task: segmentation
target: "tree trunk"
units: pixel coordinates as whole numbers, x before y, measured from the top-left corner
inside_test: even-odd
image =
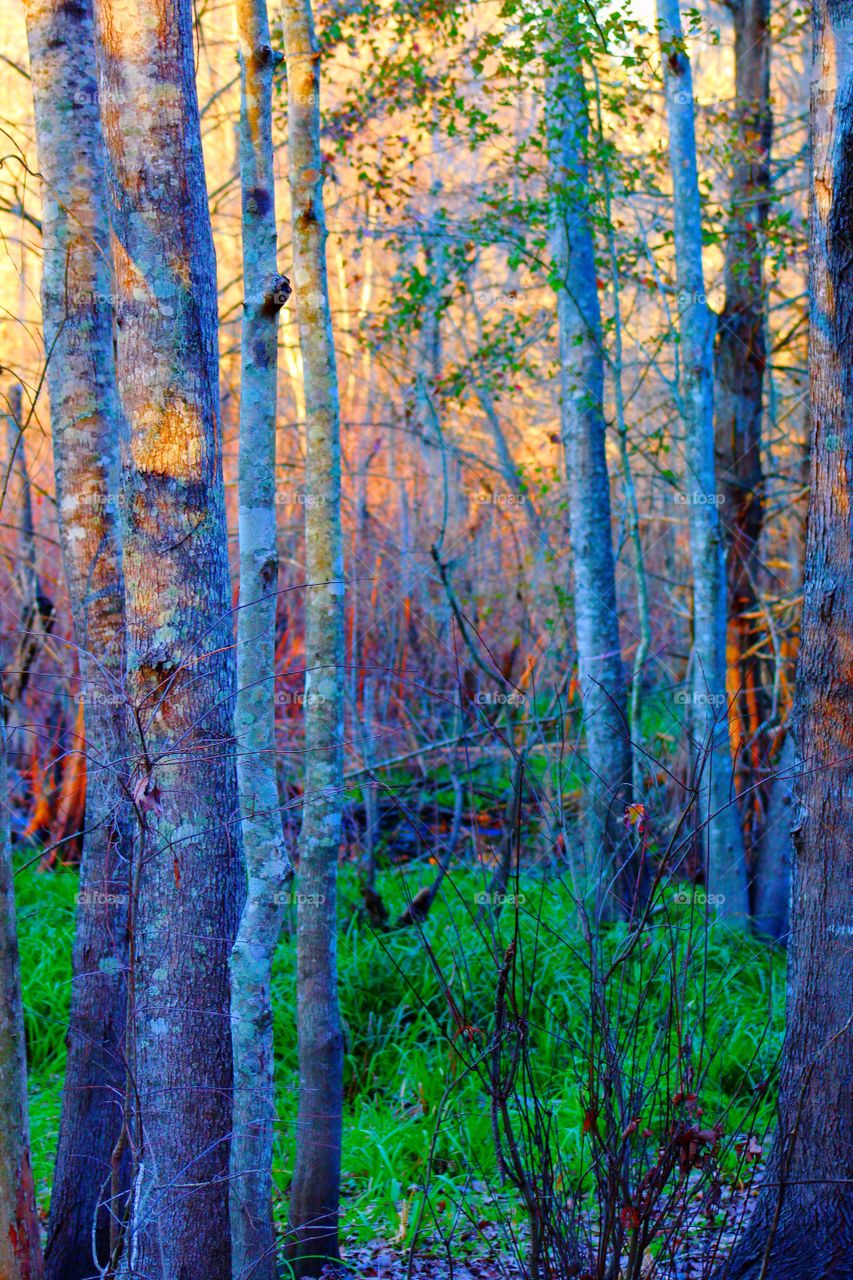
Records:
[[[733,790],[726,689],[726,600],[721,526],[717,502],[714,448],[713,363],[713,317],[704,295],[701,211],[697,165],[691,68],[684,44],[678,0],[656,0],[669,129],[669,152],[673,191],[675,260],[678,291],[681,412],[685,429],[686,490],[682,497],[688,508],[694,595],[693,685],[691,695],[691,720],[698,758],[698,811],[703,840],[707,843],[706,876],[709,895],[716,901],[716,914],[743,925],[747,918],[746,872],[742,834]]]
[[[1,506],[12,510],[17,520],[17,561],[15,577],[20,597],[20,622],[14,653],[3,678],[3,706],[7,735],[7,767],[10,772],[10,792],[14,794],[16,783],[26,768],[30,745],[26,725],[26,693],[43,638],[53,629],[54,605],[43,592],[39,576],[31,487],[26,455],[22,387],[15,382],[9,389],[8,402],[9,414],[6,420],[8,448],[8,467]]]
[[[735,160],[732,173],[725,264],[725,306],[718,325],[715,372],[716,443],[726,558],[728,596],[731,710],[738,747],[738,790],[741,795],[747,859],[751,869],[760,842],[766,789],[760,786],[767,770],[768,729],[771,701],[762,678],[762,660],[755,650],[759,629],[754,618],[760,608],[758,582],[760,570],[759,545],[763,520],[764,485],[761,450],[764,376],[766,360],[764,275],[764,236],[770,196],[769,158],[771,142],[769,0],[730,0],[735,29]]]
[[[222,463],[218,379],[216,271],[207,201],[194,73],[191,0],[95,0],[100,93],[110,186],[116,305],[118,385],[123,407],[122,472],[129,698],[134,708],[132,793],[140,827],[133,868],[128,1039],[134,1184],[121,1272],[159,1280],[228,1280],[231,1273],[228,1188],[233,1076],[229,1018],[229,959],[236,931],[243,857],[233,740],[235,675]]]
[[[79,1280],[91,1274],[93,1238],[98,1257],[106,1262],[110,1248],[110,1220],[105,1201],[127,1189],[118,1171],[112,1176],[111,1157],[123,1125],[128,885],[132,832],[122,784],[127,742],[124,690],[124,600],[117,510],[119,413],[114,367],[112,287],[103,149],[99,117],[91,0],[70,6],[58,0],[27,0],[27,22],[40,169],[44,178],[42,308],[60,539],[79,668],[88,765],[84,832],[72,966],[73,977],[64,1091],[45,1260],[47,1280]],[[121,1214],[122,1203],[113,1202],[112,1213]]]
[[[634,557],[633,571],[636,589],[637,641],[632,671],[629,721],[632,755],[633,801],[638,804],[643,801],[645,794],[646,755],[644,749],[642,726],[642,702],[643,684],[647,677],[646,667],[652,647],[652,638],[648,586],[635,479],[631,460],[624,388],[623,330],[619,260],[612,211],[612,185],[609,167],[605,163],[602,172],[605,203],[604,207],[611,285],[613,295],[611,368],[612,372],[615,416],[619,445],[626,527]],[[598,134],[603,147],[604,136],[600,84],[597,80],[596,110]]]
[[[733,1280],[827,1280],[849,1276],[853,1251],[853,1089],[853,986],[850,962],[851,933],[850,886],[853,881],[853,798],[850,761],[853,756],[853,695],[849,667],[850,636],[853,631],[853,371],[849,220],[853,194],[853,4],[850,0],[817,0],[814,6],[814,49],[811,107],[812,148],[810,357],[812,460],[802,627],[795,708],[798,767],[786,1034],[780,1087],[779,1126],[768,1176],[746,1234],[723,1274]]]
[[[299,843],[297,1008],[300,1081],[295,1163],[290,1202],[288,1254],[296,1279],[319,1275],[324,1259],[339,1257],[338,1220],[342,1117],[343,1037],[338,1005],[336,949],[336,873],[342,826],[343,776],[343,578],[340,512],[340,452],[338,391],[327,282],[320,137],[318,52],[309,0],[284,0],[283,24],[288,80],[290,176],[297,314],[304,375],[307,428],[306,485],[305,749],[306,755],[303,817]]]
[[[770,782],[767,809],[760,839],[757,844],[754,873],[753,926],[759,934],[783,944],[787,942],[789,927],[792,848],[791,830],[793,823],[795,756],[792,735],[788,732],[778,755],[775,773]]]
[[[635,874],[625,863],[627,851],[623,818],[630,795],[632,765],[616,595],[609,479],[606,464],[601,320],[595,269],[595,252],[588,207],[588,117],[582,73],[569,61],[577,56],[567,42],[554,45],[555,65],[547,99],[551,178],[554,196],[553,237],[561,371],[561,423],[568,487],[570,535],[574,582],[574,614],[587,755],[591,777],[584,815],[584,860],[582,889],[593,888],[598,896],[595,913],[610,916],[629,913],[636,893]]]
[[[285,845],[277,788],[274,698],[278,561],[275,472],[278,314],[291,291],[287,280],[278,275],[272,128],[272,92],[274,68],[280,57],[272,52],[265,0],[237,0],[241,77],[240,155],[242,203],[244,300],[241,364],[239,484],[240,587],[238,621],[238,687],[236,725],[240,801],[248,877],[248,892],[232,957],[232,1029],[234,1064],[234,1101],[230,1199],[234,1280],[275,1280],[277,1272],[272,1210],[272,1163],[275,1111],[271,978],[273,958],[285,912],[285,892],[292,870]]]
[[[0,804],[2,811],[0,822],[0,1134],[0,1275],[5,1280],[42,1280],[43,1262],[30,1157],[26,1053],[10,839],[5,724],[0,716]]]

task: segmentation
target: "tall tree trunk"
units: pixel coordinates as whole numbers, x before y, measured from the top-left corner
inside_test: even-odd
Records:
[[[228,1188],[233,1076],[229,1016],[229,961],[236,931],[242,864],[234,742],[235,673],[222,463],[218,379],[216,270],[207,201],[194,73],[191,0],[95,0],[102,122],[108,159],[115,274],[118,385],[123,407],[122,472],[129,698],[135,710],[132,792],[141,827],[133,868],[128,1045],[134,1173],[132,1208],[122,1262],[123,1273],[161,1280],[227,1280],[231,1273]]]
[[[343,733],[344,595],[340,509],[340,451],[338,390],[327,281],[319,102],[319,57],[309,0],[284,0],[283,23],[288,82],[289,156],[297,314],[304,377],[307,425],[306,490],[305,750],[306,756],[303,817],[299,843],[297,1008],[300,1082],[296,1138],[296,1161],[291,1190],[288,1253],[297,1280],[320,1273],[323,1259],[339,1256],[338,1221],[342,1120],[343,1035],[338,1006],[336,942],[336,871],[341,836],[343,789],[342,748]]]
[[[709,895],[717,901],[716,914],[744,924],[747,918],[746,872],[742,834],[733,790],[726,689],[726,601],[722,536],[717,501],[714,449],[713,363],[714,319],[705,299],[702,254],[702,232],[691,69],[685,46],[678,0],[656,0],[669,129],[669,152],[673,191],[676,273],[678,285],[680,394],[685,431],[686,491],[693,573],[694,617],[692,724],[699,760],[699,816],[703,840],[707,843],[706,872]]]
[[[3,499],[0,505],[12,510],[17,522],[17,548],[16,583],[20,596],[20,622],[15,649],[3,681],[4,710],[7,733],[7,764],[15,780],[23,771],[28,754],[26,739],[26,692],[43,637],[52,630],[54,615],[53,604],[43,592],[38,571],[38,557],[33,513],[32,492],[26,455],[22,386],[15,382],[9,389],[8,403],[9,413],[6,419],[8,450],[8,470],[4,483]]]
[[[811,281],[810,354],[812,465],[805,571],[804,604],[795,707],[796,741],[799,759],[786,1030],[780,1089],[779,1126],[767,1180],[746,1233],[724,1274],[734,1280],[827,1280],[849,1275],[853,1253],[853,1089],[853,986],[850,962],[851,931],[850,886],[853,881],[853,695],[849,656],[853,619],[853,404],[853,291],[851,287],[849,223],[853,192],[853,8],[852,0],[815,0],[811,107],[812,163],[810,254]]]
[[[91,0],[70,6],[59,0],[27,0],[27,24],[40,169],[44,179],[42,308],[60,539],[79,667],[88,761],[84,836],[72,964],[72,989],[62,1113],[52,1191],[46,1255],[47,1280],[80,1280],[93,1272],[92,1245],[103,1262],[110,1256],[110,1214],[104,1203],[126,1189],[119,1165],[113,1177],[112,1153],[123,1127],[128,885],[132,830],[122,786],[127,743],[124,689],[124,595],[118,525],[119,405],[114,378],[112,287],[103,148],[99,116]],[[113,1201],[111,1211],[120,1215],[123,1204]]]
[[[574,582],[574,615],[587,754],[591,777],[584,815],[584,889],[593,886],[600,899],[595,911],[611,916],[629,911],[635,895],[634,873],[625,863],[627,851],[623,818],[630,795],[632,764],[616,594],[609,480],[605,450],[601,316],[597,289],[594,245],[588,206],[588,115],[582,72],[576,64],[578,54],[567,39],[553,44],[548,106],[549,150],[554,203],[553,232],[561,374],[561,422],[568,488],[570,536]]]
[[[0,1275],[5,1280],[42,1280],[43,1262],[30,1156],[26,1053],[11,851],[5,722],[0,716],[0,919],[0,1134]]]
[[[726,557],[729,624],[729,686],[732,696],[732,714],[738,742],[738,791],[743,795],[742,814],[748,864],[752,869],[763,827],[761,808],[767,797],[760,784],[766,773],[771,700],[762,680],[762,660],[756,652],[760,537],[763,520],[764,486],[761,449],[764,377],[766,358],[764,276],[764,237],[770,197],[769,157],[771,144],[769,0],[729,0],[735,23],[735,159],[732,171],[725,265],[725,306],[718,325],[715,372],[716,441]]]
[[[621,301],[620,271],[612,209],[612,184],[609,166],[604,164],[602,174],[605,204],[604,210],[613,302],[612,320],[613,350],[611,359],[616,427],[618,436],[622,477],[622,487],[627,532],[634,557],[633,573],[635,581],[638,633],[632,672],[629,721],[632,748],[633,784],[633,798],[636,803],[643,801],[646,758],[643,748],[642,717],[642,693],[652,642],[649,596],[636,487],[630,452],[624,388],[623,329]],[[596,119],[598,137],[604,146],[604,133],[600,85],[596,78]]]
[[[234,1064],[234,1101],[230,1199],[234,1280],[275,1280],[277,1272],[272,1210],[272,1161],[275,1109],[271,983],[272,963],[285,912],[285,890],[292,871],[285,845],[277,788],[274,685],[278,559],[275,475],[278,315],[291,290],[287,280],[278,274],[272,127],[272,92],[274,68],[281,55],[273,54],[265,0],[238,0],[237,11],[241,80],[240,160],[242,201],[244,302],[242,335],[239,452],[239,517],[240,573],[238,625],[238,687],[236,725],[240,801],[248,877],[248,892],[232,957],[231,1009]]]
[[[791,864],[793,859],[793,846],[791,832],[793,822],[795,755],[792,734],[788,731],[776,757],[776,769],[770,785],[767,808],[761,836],[755,850],[752,911],[753,926],[758,933],[781,944],[787,944],[790,919]]]

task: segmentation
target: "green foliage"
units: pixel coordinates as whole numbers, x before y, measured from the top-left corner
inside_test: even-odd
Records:
[[[348,868],[341,873],[339,963],[342,1010],[346,1030],[344,1176],[344,1228],[351,1241],[410,1233],[433,1149],[431,1196],[448,1218],[464,1187],[480,1195],[482,1219],[497,1222],[518,1209],[498,1193],[487,1092],[477,1071],[465,1067],[483,1054],[491,1033],[499,956],[516,930],[516,913],[505,906],[494,941],[483,924],[480,899],[488,887],[491,868],[456,870],[447,880],[422,933],[413,928],[376,935],[362,917],[355,874]],[[685,893],[685,901],[657,915],[644,944],[624,967],[612,994],[630,1036],[628,1070],[665,1055],[661,1034],[673,990],[672,924],[679,925],[677,981],[680,998],[693,1048],[705,1123],[723,1122],[726,1134],[761,1133],[772,1123],[775,1066],[783,1031],[784,960],[759,944],[699,927],[702,911]],[[528,968],[530,1033],[534,1040],[538,1088],[554,1116],[562,1156],[578,1174],[584,1161],[584,1091],[590,1040],[588,957],[580,934],[569,924],[575,914],[566,882],[531,874],[522,877],[517,925]],[[46,1205],[57,1127],[68,1000],[75,873],[24,871],[17,880],[29,1058],[35,1176],[41,1202]],[[292,930],[279,947],[273,982],[280,1126],[276,1151],[277,1217],[283,1230],[292,1162],[297,1083],[294,1002],[295,942]],[[378,883],[393,920],[435,869],[415,866],[383,872]],[[615,927],[603,945],[611,959],[626,935]],[[653,1131],[657,1117],[649,1112],[642,1120]]]

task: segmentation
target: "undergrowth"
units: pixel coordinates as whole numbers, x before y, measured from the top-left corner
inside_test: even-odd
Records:
[[[527,963],[529,1032],[537,1087],[550,1112],[563,1163],[581,1173],[590,1121],[583,1102],[590,1018],[588,955],[575,921],[570,892],[560,879],[523,874],[515,888],[519,899],[484,927],[482,904],[486,873],[464,868],[449,875],[424,927],[374,934],[361,912],[357,879],[350,868],[342,870],[340,890],[339,977],[346,1036],[343,1234],[352,1244],[380,1237],[403,1244],[412,1237],[423,1186],[429,1181],[430,1197],[423,1230],[446,1234],[462,1197],[477,1204],[478,1227],[513,1219],[519,1208],[498,1187],[490,1101],[481,1076],[464,1065],[485,1054],[494,1024],[497,960],[515,933]],[[775,1101],[775,1067],[784,1030],[784,959],[757,941],[739,939],[719,927],[697,928],[700,909],[689,898],[656,913],[641,946],[620,972],[618,1018],[631,1020],[631,1052],[638,1063],[662,1053],[661,1032],[671,999],[673,936],[679,951],[683,1006],[691,1026],[678,1025],[678,1036],[688,1035],[701,1068],[701,1111],[708,1126],[720,1122],[728,1136],[764,1132],[771,1126]],[[41,1211],[46,1211],[58,1123],[68,1000],[76,873],[66,870],[43,873],[28,867],[16,877],[29,1059],[34,1170]],[[295,947],[292,926],[279,947],[274,982],[280,1126],[276,1150],[277,1217],[284,1224],[296,1110]],[[434,868],[382,871],[377,882],[394,920]],[[605,956],[624,942],[624,930],[614,925],[603,946]],[[648,1113],[641,1122],[653,1134],[656,1116]]]

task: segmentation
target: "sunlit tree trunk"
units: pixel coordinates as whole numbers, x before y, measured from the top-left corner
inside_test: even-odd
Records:
[[[732,696],[733,725],[738,743],[738,790],[743,794],[742,813],[748,863],[754,868],[763,826],[761,808],[767,796],[761,781],[766,767],[771,700],[762,681],[762,660],[754,648],[760,634],[758,581],[760,573],[759,547],[763,518],[764,486],[761,449],[764,376],[767,355],[765,333],[764,237],[770,196],[769,154],[771,141],[769,0],[731,0],[735,39],[734,161],[730,191],[725,266],[725,306],[718,325],[715,371],[715,428],[726,558],[729,623],[729,689]],[[777,838],[775,846],[783,856],[785,847]]]
[[[5,1280],[42,1280],[43,1262],[31,1164],[27,1094],[27,1069],[10,836],[5,722],[0,716],[0,901],[0,1136],[0,1275]]]
[[[45,1259],[48,1280],[78,1280],[92,1273],[92,1240],[102,1261],[109,1256],[110,1228],[106,1201],[124,1190],[122,1163],[113,1168],[113,1152],[123,1125],[128,879],[131,835],[127,804],[121,788],[126,752],[124,685],[124,599],[118,525],[119,408],[114,368],[109,237],[102,137],[99,118],[91,0],[70,6],[58,0],[27,0],[27,23],[40,170],[44,178],[42,308],[60,541],[72,615],[84,713],[87,760],[86,808],[73,960],[73,977],[64,1092]]]
[[[548,108],[549,147],[554,210],[553,231],[561,374],[561,420],[569,500],[569,519],[574,585],[574,615],[587,756],[591,776],[584,817],[584,875],[588,885],[596,885],[601,898],[598,910],[610,915],[629,910],[634,896],[634,876],[624,862],[626,854],[624,814],[630,795],[632,769],[612,545],[610,490],[605,450],[601,316],[597,288],[594,245],[588,207],[588,115],[582,74],[575,64],[576,50],[554,41]]]
[[[129,696],[135,711],[132,794],[141,826],[133,866],[128,1053],[133,1090],[130,1120],[134,1159],[132,1209],[121,1265],[123,1273],[157,1280],[226,1280],[232,1274],[228,1198],[229,1145],[232,1117],[232,1058],[229,1016],[229,959],[236,931],[242,863],[233,731],[235,676],[222,466],[218,380],[216,271],[208,210],[194,75],[191,0],[97,0],[95,7],[101,104],[110,186],[119,387],[126,430],[122,440],[122,495]]]
[[[299,1100],[296,1135],[296,1161],[291,1190],[288,1253],[296,1278],[319,1275],[323,1258],[338,1257],[338,1216],[341,1149],[343,1037],[338,1005],[336,946],[336,870],[342,823],[343,660],[343,583],[340,508],[340,455],[338,391],[327,282],[320,129],[318,52],[309,0],[285,0],[282,11],[288,84],[289,151],[296,304],[304,377],[307,427],[306,481],[305,766],[304,810],[299,844],[297,1013],[299,1049]]]
[[[691,68],[684,42],[678,0],[658,0],[657,7],[669,129],[669,153],[672,178],[679,322],[680,405],[684,423],[686,472],[684,497],[688,510],[693,576],[693,676],[691,720],[699,765],[699,812],[703,840],[707,845],[707,883],[717,914],[744,923],[747,917],[746,874],[742,834],[734,795],[726,695],[726,601],[722,536],[717,501],[714,449],[713,362],[714,321],[704,295],[701,210],[698,180]]]
[[[850,278],[849,217],[853,199],[853,4],[850,0],[817,0],[813,8],[815,33],[811,106],[812,137],[810,369],[812,436],[811,490],[806,551],[803,617],[795,708],[796,745],[800,762],[797,784],[786,1034],[780,1086],[779,1125],[767,1179],[745,1237],[724,1274],[734,1280],[829,1280],[849,1274],[853,1249],[853,1088],[853,986],[850,957],[853,922],[850,887],[853,882],[853,686],[850,679],[850,646],[853,633],[853,403],[853,289]]]
[[[248,892],[232,957],[232,1028],[234,1063],[234,1126],[231,1149],[231,1218],[234,1279],[275,1280],[277,1272],[272,1214],[272,1161],[275,1109],[271,969],[285,910],[285,891],[292,870],[285,845],[278,797],[274,711],[275,643],[278,566],[275,465],[278,315],[290,292],[288,281],[278,274],[272,134],[272,89],[275,64],[281,58],[272,51],[265,0],[237,0],[241,79],[240,157],[242,202],[244,302],[241,362],[239,469],[240,587],[238,621],[238,685],[236,727],[241,815],[248,876]]]

